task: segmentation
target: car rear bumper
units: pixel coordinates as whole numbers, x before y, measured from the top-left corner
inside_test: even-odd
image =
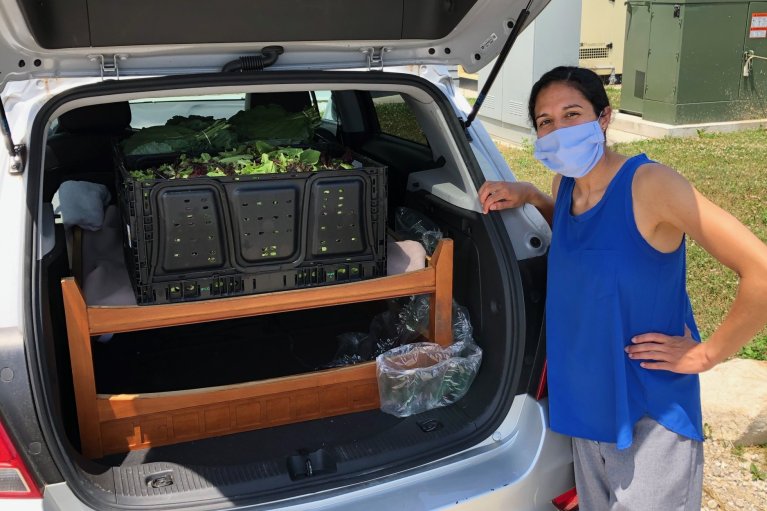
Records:
[[[545,427],[548,423],[547,403],[526,395],[517,397],[516,406],[522,407],[515,425],[506,434],[502,429],[481,445],[436,462],[427,467],[422,467],[374,481],[299,498],[250,506],[239,506],[239,510],[283,509],[290,511],[326,510],[349,511],[388,511],[393,509],[422,510],[448,509],[459,510],[538,510],[551,509],[550,500],[573,486],[572,457],[569,438],[552,432]],[[65,483],[46,487],[43,501],[45,510],[91,510],[76,497]],[[221,501],[221,508],[227,508],[227,501]],[[204,509],[209,509],[212,504],[208,501]]]

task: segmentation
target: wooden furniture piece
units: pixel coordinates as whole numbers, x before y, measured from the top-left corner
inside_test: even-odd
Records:
[[[204,301],[150,306],[88,306],[77,282],[71,277],[62,280],[62,287],[79,428],[83,454],[92,459],[108,454],[198,439],[376,408],[379,404],[375,362],[273,379],[224,386],[159,393],[105,395],[97,394],[90,338],[101,334],[134,331],[377,300],[429,293],[431,302],[428,339],[443,345],[452,344],[452,294],[453,240],[442,239],[425,269],[393,276],[330,286]]]

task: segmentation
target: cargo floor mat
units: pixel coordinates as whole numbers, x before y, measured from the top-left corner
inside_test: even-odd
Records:
[[[147,505],[152,497],[166,498],[169,493],[177,494],[177,503],[186,500],[178,494],[190,492],[188,499],[216,498],[222,495],[239,496],[256,493],[265,498],[272,492],[296,491],[296,483],[319,484],[332,478],[353,476],[374,467],[405,463],[409,458],[440,448],[474,431],[474,425],[457,405],[402,419],[376,411],[363,412],[231,435],[107,456],[97,462],[112,467],[116,496],[119,503]],[[333,471],[323,476],[298,480],[292,479],[287,460],[292,456],[321,451],[333,462]],[[428,422],[439,427],[423,427]]]

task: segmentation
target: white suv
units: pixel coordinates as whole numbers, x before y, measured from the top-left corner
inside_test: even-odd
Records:
[[[548,430],[543,323],[548,226],[533,207],[482,215],[476,191],[484,181],[515,178],[463,96],[458,95],[445,65],[462,65],[469,73],[489,64],[545,6],[548,0],[427,0],[398,2],[273,0],[250,2],[68,0],[56,2],[0,1],[0,67],[4,148],[0,152],[0,269],[0,506],[4,509],[490,509],[545,510],[574,484],[569,440]],[[317,136],[388,168],[387,225],[392,229],[397,209],[404,206],[429,218],[454,245],[453,298],[467,309],[484,359],[469,392],[456,403],[399,419],[375,409],[301,419],[296,413],[280,424],[162,442],[158,435],[172,436],[178,423],[111,429],[116,400],[131,409],[148,396],[185,396],[200,389],[236,389],[252,380],[277,382],[296,374],[327,375],[339,333],[364,330],[388,305],[380,300],[322,308],[300,307],[290,312],[209,323],[191,317],[187,325],[87,336],[90,308],[78,317],[62,294],[62,280],[79,277],[78,266],[97,250],[52,213],[54,194],[65,181],[96,182],[109,191],[113,208],[122,194],[114,166],[114,142],[177,115],[227,116],[256,104],[301,96],[321,117]],[[72,353],[72,332],[83,326],[93,389],[82,397],[83,359]],[[100,406],[91,417],[79,406],[91,398]],[[199,312],[227,301],[197,301]],[[108,279],[91,281],[91,293],[102,291]],[[107,448],[107,438],[130,447],[121,451]],[[118,239],[133,239],[118,219]],[[226,420],[235,421],[236,405],[229,402]],[[167,306],[136,305],[141,314]],[[102,437],[94,448],[88,430]],[[211,428],[205,410],[200,428]],[[96,430],[89,420],[101,414]],[[161,211],[153,221],[166,222]]]

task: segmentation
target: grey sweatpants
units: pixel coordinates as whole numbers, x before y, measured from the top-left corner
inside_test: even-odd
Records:
[[[637,422],[634,429],[634,440],[629,448],[619,451],[614,443],[599,442],[573,437],[573,449],[576,485],[580,511],[701,511],[703,463],[703,447],[701,442],[689,439],[667,429],[648,417],[644,417]]]

